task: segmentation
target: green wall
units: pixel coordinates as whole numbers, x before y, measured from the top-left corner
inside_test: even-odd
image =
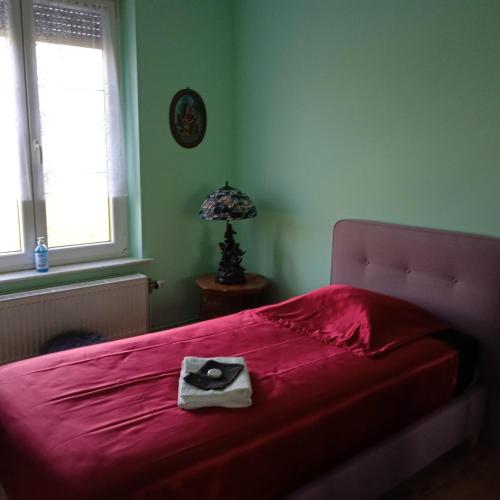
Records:
[[[130,185],[130,246],[134,256],[153,257],[154,263],[133,267],[75,274],[70,276],[40,278],[0,287],[0,293],[106,277],[134,272],[143,272],[152,278],[166,280],[166,287],[152,294],[152,321],[154,327],[169,326],[194,319],[198,312],[198,294],[193,277],[215,270],[218,258],[217,242],[222,238],[224,227],[218,223],[203,222],[197,218],[198,208],[206,195],[224,183],[232,169],[233,91],[232,71],[233,59],[233,13],[231,0],[121,0],[119,12],[122,35],[126,145]],[[203,142],[196,149],[185,149],[176,144],[170,133],[168,118],[170,100],[177,91],[188,86],[199,91],[205,101],[208,112],[208,128]]]
[[[222,238],[222,224],[199,221],[196,212],[203,198],[227,179],[248,193],[257,204],[258,218],[234,224],[244,249],[248,250],[244,265],[273,279],[276,298],[300,292],[328,283],[332,224],[340,218],[355,217],[475,232],[500,236],[500,90],[500,2],[491,0],[162,0],[120,0],[127,149],[130,185],[130,246],[135,256],[154,257],[153,264],[61,277],[32,280],[0,288],[3,292],[138,272],[166,281],[166,287],[152,295],[153,326],[161,327],[196,318],[198,299],[194,276],[215,270],[218,258],[217,242]],[[182,148],[173,141],[168,128],[168,104],[176,91],[188,86],[202,93],[208,109],[208,130],[202,145],[192,150]]]
[[[222,238],[224,227],[220,224],[201,221],[197,216],[198,208],[206,195],[224,183],[232,166],[233,95],[232,74],[232,3],[228,0],[135,0],[137,62],[143,256],[155,258],[149,274],[156,279],[166,279],[167,287],[153,294],[154,321],[156,325],[165,325],[196,318],[198,308],[198,296],[193,280],[196,275],[213,271],[217,263],[218,241]],[[168,116],[170,100],[177,91],[186,87],[196,89],[205,100],[208,118],[207,132],[202,143],[194,149],[186,149],[179,146],[170,135]]]
[[[340,218],[361,218],[465,231],[500,236],[500,2],[496,0],[335,0],[236,0],[235,19],[235,104],[237,185],[252,195],[259,210],[258,218],[246,223],[241,245],[248,250],[247,267],[274,278],[277,297],[303,292],[328,282],[332,224]]]

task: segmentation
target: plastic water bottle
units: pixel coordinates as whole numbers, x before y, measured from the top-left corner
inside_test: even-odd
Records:
[[[49,270],[48,259],[48,248],[45,242],[45,237],[37,237],[37,245],[35,249],[35,267],[37,272],[46,272]]]

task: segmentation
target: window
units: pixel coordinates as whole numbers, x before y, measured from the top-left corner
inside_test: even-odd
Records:
[[[116,65],[114,23],[114,4],[107,0],[94,1],[74,0],[0,0],[0,271],[33,268],[33,252],[37,236],[44,236],[49,244],[51,265],[93,260],[126,255],[126,191],[122,152],[122,140]]]

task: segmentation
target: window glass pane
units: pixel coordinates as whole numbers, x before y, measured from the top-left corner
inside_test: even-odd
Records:
[[[20,213],[19,164],[15,101],[15,85],[12,67],[11,50],[7,30],[7,4],[4,0],[0,0],[0,131],[0,253],[18,252],[22,250],[21,227]]]
[[[48,239],[50,247],[55,247],[111,241],[110,212],[108,193],[106,135],[105,84],[104,59],[100,41],[97,21],[92,17],[92,37],[87,37],[83,24],[88,21],[88,11],[71,9],[54,9],[42,3],[35,5],[37,71],[42,142],[43,146],[44,190],[46,205]],[[47,24],[43,8],[50,11],[53,21]]]

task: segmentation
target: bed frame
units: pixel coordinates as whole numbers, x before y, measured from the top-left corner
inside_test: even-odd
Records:
[[[303,487],[289,496],[289,500],[310,500],[338,498],[353,500],[368,500],[380,496],[457,445],[468,440],[475,443],[481,430],[481,438],[496,443],[500,442],[500,294],[500,239],[460,233],[358,220],[341,220],[334,226],[331,283],[348,284],[401,298],[420,305],[451,323],[453,327],[478,339],[481,347],[479,383],[442,408],[404,430]]]
[[[500,239],[458,233],[356,220],[341,220],[334,227],[331,283],[343,283],[395,296],[418,304],[447,320],[458,330],[478,338],[481,345],[481,357],[479,383],[445,406],[406,429],[348,461],[289,495],[288,500],[318,500],[323,499],[368,500],[378,497],[455,446],[466,440],[475,441],[482,429],[481,437],[492,442],[500,442],[500,310]],[[4,497],[0,489],[0,499]]]

